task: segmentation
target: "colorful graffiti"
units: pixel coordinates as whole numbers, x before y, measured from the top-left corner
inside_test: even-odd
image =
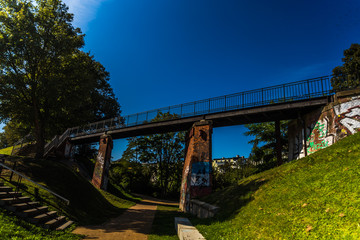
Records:
[[[192,164],[191,182],[191,186],[210,186],[210,174],[211,166],[209,162],[196,162]]]
[[[334,138],[333,134],[329,134],[329,122],[328,118],[325,117],[324,119],[320,120],[307,129],[307,132],[310,132],[309,136],[307,139],[307,153],[310,154],[327,147],[333,144],[334,140]]]
[[[289,160],[296,159],[303,157],[307,154],[311,154],[321,149],[323,149],[333,144],[340,139],[353,134],[360,130],[360,95],[355,97],[343,97],[339,100],[333,106],[329,105],[322,109],[322,111],[316,110],[301,117],[304,119],[306,129],[301,127],[303,124],[299,122],[301,120],[295,120],[289,129]],[[306,149],[304,146],[304,131],[307,137],[306,140]]]
[[[334,107],[335,114],[337,115],[337,123],[342,126],[345,131],[348,132],[348,131],[352,134],[356,133],[357,131],[360,127],[360,100],[358,96],[357,98],[353,98],[352,101],[346,102]]]

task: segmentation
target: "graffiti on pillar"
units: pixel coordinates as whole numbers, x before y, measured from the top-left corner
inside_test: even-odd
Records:
[[[191,179],[191,186],[210,186],[210,172],[211,166],[209,162],[196,162],[192,164]]]
[[[342,98],[338,104],[330,108],[324,108],[320,116],[313,120],[312,115],[317,112],[312,112],[302,117],[309,120],[306,121],[307,128],[305,130],[307,138],[306,139],[306,149],[308,154],[311,154],[319,150],[327,147],[339,140],[349,135],[352,135],[360,130],[360,96],[349,98]],[[289,160],[296,159],[306,156],[303,153],[304,148],[302,145],[302,141],[304,141],[304,128],[293,127],[293,132],[289,133],[292,146],[288,148],[292,150],[291,154],[289,151]]]
[[[184,208],[186,207],[185,204],[189,199],[189,194],[187,192],[187,178],[189,171],[189,166],[186,166],[183,176],[182,182],[181,185],[181,189],[180,204],[180,208],[182,208],[182,210],[186,210]]]
[[[104,157],[102,152],[99,152],[97,156],[96,165],[94,171],[94,178],[100,179],[98,180],[101,181],[103,173],[104,163]]]
[[[312,129],[311,133],[307,139],[307,153],[310,154],[315,152],[321,149],[323,149],[333,144],[334,140],[334,136],[333,134],[329,134],[329,121],[326,117],[322,119],[311,125],[310,129]],[[307,128],[307,132],[309,131]]]
[[[293,158],[297,159],[302,157],[306,155],[305,154],[303,144],[303,131],[299,131],[301,132],[295,136],[294,143]]]
[[[346,102],[341,104],[334,107],[335,114],[337,115],[337,123],[342,130],[342,132],[346,134],[344,135],[353,134],[357,132],[357,131],[360,127],[360,101],[359,97],[357,97],[352,99],[352,101]]]

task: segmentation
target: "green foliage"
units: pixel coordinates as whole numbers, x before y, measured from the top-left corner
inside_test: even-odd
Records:
[[[345,90],[355,88],[360,86],[360,44],[351,44],[350,48],[344,51],[344,57],[342,60],[344,64],[341,66],[335,67],[333,70],[334,77],[332,77],[331,81],[333,89],[337,91]]]
[[[37,157],[42,156],[45,139],[49,139],[55,134],[61,134],[66,128],[84,123],[114,116],[119,114],[119,105],[109,84],[109,75],[101,64],[95,61],[91,55],[80,50],[84,45],[84,36],[79,29],[72,26],[73,15],[67,12],[68,8],[59,0],[44,0],[26,1],[0,0],[0,120],[5,121],[11,120],[14,125],[21,124],[32,131],[37,143]]]
[[[154,172],[156,171],[156,167],[152,165],[146,164],[142,164],[138,162],[134,161],[121,160],[111,164],[110,173],[110,178],[113,182],[122,187],[127,191],[138,192],[144,194],[148,194],[150,195],[157,190],[155,188],[151,183],[151,180]]]
[[[223,165],[219,166],[218,167],[214,169],[213,174],[214,179],[213,184],[214,189],[221,189],[229,186],[234,184],[238,184],[239,181],[245,178],[250,176],[258,171],[258,168],[247,159],[249,161],[243,162],[238,161],[233,163],[229,162],[227,162]]]
[[[10,145],[7,140],[4,132],[0,132],[0,149],[7,148],[9,145],[10,147]]]
[[[29,126],[26,126],[26,124],[21,124],[23,123],[17,122],[17,123],[13,121],[8,121],[5,127],[3,128],[4,130],[3,134],[4,134],[6,141],[10,144],[8,145],[13,145],[19,140],[26,136],[30,131],[30,130]]]
[[[121,160],[125,162],[137,162],[142,164],[130,166],[134,167],[131,174],[135,174],[136,177],[138,172],[145,175],[142,177],[138,176],[139,180],[148,181],[142,186],[147,186],[151,185],[153,189],[158,189],[154,192],[156,196],[160,194],[163,197],[174,196],[172,197],[178,196],[181,180],[184,151],[185,136],[185,132],[171,132],[168,133],[137,137],[128,139],[129,142]],[[159,112],[157,116],[151,121],[154,122],[163,121],[171,119],[178,118],[178,116],[174,114]],[[131,183],[129,186],[132,187]]]
[[[253,140],[249,141],[249,144],[253,144],[253,147],[248,160],[259,163],[258,167],[261,170],[269,169],[277,165],[276,153],[275,149],[276,145],[275,128],[275,122],[266,122],[264,123],[249,124],[245,125],[249,130],[244,134],[247,136],[251,136],[255,137]],[[282,155],[283,159],[287,157],[288,153],[288,132],[288,121],[280,121],[280,135],[282,150]]]
[[[360,192],[358,186],[360,179],[360,132],[344,139],[329,147],[302,159],[293,161],[249,177],[241,181],[238,185],[234,185],[217,192],[201,200],[220,206],[220,212],[214,219],[202,220],[193,218],[191,221],[208,240],[215,239],[322,239],[360,239],[359,223],[360,219]]]

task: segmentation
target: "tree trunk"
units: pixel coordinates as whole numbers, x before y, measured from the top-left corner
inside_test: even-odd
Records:
[[[44,124],[41,117],[40,111],[36,102],[35,100],[34,103],[34,131],[36,143],[36,153],[35,158],[43,158],[45,142],[44,137]]]

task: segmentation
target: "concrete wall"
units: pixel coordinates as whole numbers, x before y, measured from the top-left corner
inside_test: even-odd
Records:
[[[330,146],[339,140],[349,135],[356,133],[360,128],[360,89],[356,89],[354,90],[341,92],[336,94],[333,98],[331,103],[324,107],[316,110],[300,117],[289,124],[289,160],[298,159],[313,153],[319,150]]]
[[[189,213],[190,213],[198,217],[199,218],[208,218],[212,217],[218,212],[219,208],[219,207],[194,199],[193,199],[191,200],[190,201],[190,206]]]

